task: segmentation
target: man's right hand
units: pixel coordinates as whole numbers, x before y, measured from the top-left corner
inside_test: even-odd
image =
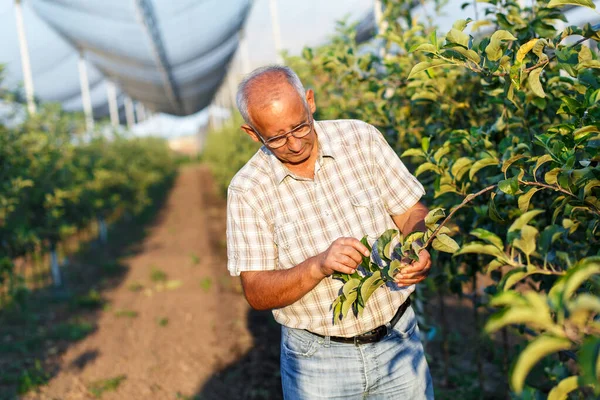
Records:
[[[335,272],[350,274],[354,273],[356,269],[361,262],[363,256],[368,257],[370,253],[367,247],[362,244],[357,238],[342,237],[337,239],[330,245],[328,249],[321,253],[317,257],[317,265],[319,269],[320,278],[329,276]]]

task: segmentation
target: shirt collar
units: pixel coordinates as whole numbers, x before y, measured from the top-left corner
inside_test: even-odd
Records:
[[[304,178],[295,176],[289,169],[285,167],[283,163],[276,157],[270,149],[263,145],[261,149],[267,156],[276,182],[279,184],[288,176],[300,180],[304,180]],[[326,157],[335,158],[332,144],[328,138],[324,133],[319,121],[314,121],[315,129],[317,133],[317,137],[319,148],[319,156],[317,162],[323,164],[323,158]]]

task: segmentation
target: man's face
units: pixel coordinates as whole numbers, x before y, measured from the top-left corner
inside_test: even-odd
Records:
[[[312,114],[315,108],[312,90],[307,91],[306,98],[309,108],[307,109],[303,101],[293,87],[288,86],[276,99],[267,104],[249,109],[256,132],[249,132],[245,129],[256,141],[260,141],[259,134],[265,142],[272,138],[293,130],[303,124],[312,122]],[[313,129],[306,137],[296,138],[292,134],[288,135],[286,144],[278,148],[270,148],[274,155],[284,163],[295,165],[301,164],[307,161],[315,151],[316,135]]]

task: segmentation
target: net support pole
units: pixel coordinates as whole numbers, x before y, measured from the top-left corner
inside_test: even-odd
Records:
[[[124,101],[126,118],[127,126],[130,130],[132,128],[135,123],[135,119],[133,102],[132,100],[129,96],[125,96],[125,100]]]
[[[276,56],[276,60],[277,64],[283,64],[284,62],[281,54],[282,48],[281,34],[279,22],[277,3],[277,0],[270,0],[270,11],[274,42],[275,46]]]
[[[374,18],[376,34],[379,35],[387,30],[387,22],[383,20],[383,11],[382,4],[381,0],[374,0]],[[386,54],[386,48],[382,45],[379,51],[380,58],[384,58]]]
[[[240,42],[239,46],[240,64],[242,74],[245,75],[251,72],[250,65],[249,56],[249,52],[248,43],[246,35],[245,30],[241,30],[239,34],[239,38]]]
[[[106,84],[107,95],[109,106],[109,110],[111,123],[114,128],[119,127],[119,120],[117,98],[117,94],[115,84],[107,79]]]
[[[382,22],[383,16],[382,9],[382,5],[381,0],[374,0],[374,17],[376,33],[379,34],[382,32],[382,27],[383,29]]]
[[[27,107],[29,114],[32,115],[36,113],[36,105],[34,99],[34,90],[31,67],[28,46],[25,33],[23,16],[22,15],[22,11],[21,0],[15,0],[15,8],[16,22],[19,44],[22,68],[25,92],[26,95]]]
[[[139,102],[136,102],[135,109],[136,114],[138,119],[138,122],[145,121],[146,119],[145,107],[144,107],[143,103]]]
[[[87,72],[87,68],[83,52],[80,52],[79,55],[78,68],[79,66],[79,74],[81,91],[81,95],[86,124],[86,128],[88,132],[92,132],[94,128],[94,124],[92,106],[89,87],[89,82]]]

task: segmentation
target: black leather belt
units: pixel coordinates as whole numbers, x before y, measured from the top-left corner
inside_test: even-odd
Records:
[[[396,313],[388,324],[380,326],[372,330],[353,337],[347,337],[329,336],[330,340],[335,342],[355,344],[357,346],[361,344],[372,343],[378,342],[388,334],[391,329],[395,326],[411,303],[410,296],[398,309]],[[325,336],[308,331],[313,334],[325,338]]]

